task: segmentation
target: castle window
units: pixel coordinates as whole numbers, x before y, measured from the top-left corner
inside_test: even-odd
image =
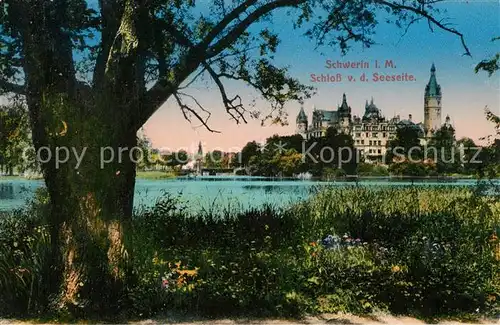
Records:
[[[387,135],[384,131],[383,136],[385,139],[387,136]],[[385,127],[384,128],[385,130]]]
[[[378,132],[377,134],[376,132],[371,135],[375,138],[379,137],[378,136]]]
[[[381,154],[381,149],[378,149],[378,154]]]
[[[356,137],[361,137],[361,133],[356,133]]]
[[[381,140],[378,141],[379,147],[381,144]]]
[[[370,139],[369,143],[370,147],[372,145],[372,141]],[[371,150],[370,149],[370,151],[371,151]]]
[[[369,137],[369,133],[367,131],[366,136],[367,137]]]

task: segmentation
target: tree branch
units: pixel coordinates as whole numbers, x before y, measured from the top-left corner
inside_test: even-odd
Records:
[[[464,55],[472,57],[470,51],[465,42],[464,35],[453,28],[448,27],[428,13],[424,9],[420,9],[415,7],[399,4],[384,0],[373,0],[377,3],[382,4],[389,7],[394,10],[406,10],[417,14],[421,16],[426,18],[428,21],[433,23],[441,29],[456,35],[460,38],[463,47],[464,47],[465,51]]]
[[[187,94],[181,93],[177,93],[177,92],[173,94],[173,95],[177,102],[184,116],[184,118],[190,122],[192,122],[190,117],[189,114],[193,114],[202,124],[208,131],[215,133],[219,133],[221,132],[211,129],[208,123],[208,119],[210,118],[211,114],[211,113],[202,106],[193,96]],[[208,114],[207,118],[203,119],[196,110],[192,108],[186,104],[181,101],[180,95],[186,96],[189,97],[194,100],[197,106],[204,112]]]
[[[212,69],[210,65],[205,62],[202,64],[209,73],[214,81],[218,87],[222,98],[223,103],[226,109],[226,111],[239,125],[240,119],[245,123],[247,123],[246,118],[245,120],[244,114],[246,111],[243,106],[241,101],[241,97],[237,94],[233,99],[229,99],[223,84],[220,79],[218,74]],[[238,100],[240,102],[236,105],[234,105],[234,102]],[[236,115],[232,113],[232,111],[236,112]]]
[[[215,56],[231,45],[250,25],[265,15],[269,13],[278,8],[289,7],[293,7],[305,2],[307,0],[276,0],[260,7],[251,13],[228,33],[228,34],[207,50],[207,59]]]
[[[200,44],[200,47],[204,48],[208,48],[212,42],[219,34],[223,32],[226,27],[234,20],[236,19],[250,7],[258,2],[257,0],[247,0],[241,4],[237,7],[229,14],[222,19],[208,34]]]
[[[121,16],[123,13],[123,1],[109,0],[99,0],[99,4],[102,24],[100,48],[97,56],[95,68],[94,67],[93,81],[94,85],[99,86],[103,79],[105,74],[106,65],[113,43],[114,38],[119,29]]]

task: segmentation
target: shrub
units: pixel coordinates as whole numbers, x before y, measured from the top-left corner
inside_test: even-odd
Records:
[[[119,307],[134,315],[143,317],[173,309],[211,315],[220,314],[297,316],[306,313],[342,312],[363,313],[379,310],[427,316],[495,312],[500,298],[500,244],[499,240],[500,206],[498,199],[485,189],[474,190],[458,187],[389,187],[369,188],[355,186],[346,188],[328,188],[322,190],[308,200],[285,209],[266,207],[235,212],[228,208],[216,214],[213,209],[195,216],[186,214],[185,204],[175,197],[166,196],[154,207],[137,211],[126,239],[132,260],[130,280],[127,284],[127,297],[118,302]],[[0,219],[0,313],[43,312],[48,299],[44,294],[47,270],[47,250],[50,242],[42,218],[31,209],[9,213]]]

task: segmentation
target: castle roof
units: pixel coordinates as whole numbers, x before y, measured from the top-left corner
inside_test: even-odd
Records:
[[[433,63],[430,72],[431,70],[431,75],[428,83],[426,86],[425,91],[425,95],[426,97],[430,97],[441,96],[441,88],[439,84],[437,83],[436,74],[436,69],[434,64]]]
[[[298,124],[303,123],[307,123],[308,119],[307,120],[307,116],[304,111],[303,107],[301,107],[300,111],[296,119],[296,123]]]
[[[381,119],[381,114],[379,109],[378,108],[374,103],[373,96],[369,105],[367,100],[365,106],[365,112],[363,117],[363,121],[364,120]]]
[[[343,96],[343,100],[341,105],[338,109],[338,112],[343,115],[347,115],[350,114],[351,110],[351,108],[347,103],[346,95],[344,92]]]

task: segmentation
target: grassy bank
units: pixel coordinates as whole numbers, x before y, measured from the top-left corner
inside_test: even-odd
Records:
[[[138,171],[137,174],[137,179],[154,180],[167,179],[174,178],[178,176],[177,174],[173,172],[155,171]]]
[[[152,180],[157,180],[174,178],[178,176],[177,174],[173,172],[157,171],[138,171],[137,174],[137,178],[139,179]],[[36,177],[28,178],[21,176],[17,175],[11,176],[6,176],[0,175],[0,180],[7,180],[5,181],[14,180],[30,179],[37,180],[42,180],[43,178],[41,175]]]
[[[132,317],[146,317],[169,311],[203,315],[285,316],[339,312],[365,314],[379,311],[423,317],[494,314],[498,309],[500,294],[500,248],[498,238],[500,219],[500,204],[497,197],[477,196],[474,190],[458,188],[385,188],[371,189],[354,187],[341,189],[332,188],[322,191],[305,203],[279,210],[270,207],[236,214],[227,209],[222,218],[212,212],[186,218],[184,209],[175,198],[165,197],[155,207],[137,212],[130,238],[129,255],[133,257],[134,280],[123,299],[109,302],[107,312],[120,312]],[[48,244],[46,229],[34,211],[15,212],[0,219],[0,314],[44,313],[47,300],[43,295],[43,285],[39,273],[44,266],[43,254]]]

